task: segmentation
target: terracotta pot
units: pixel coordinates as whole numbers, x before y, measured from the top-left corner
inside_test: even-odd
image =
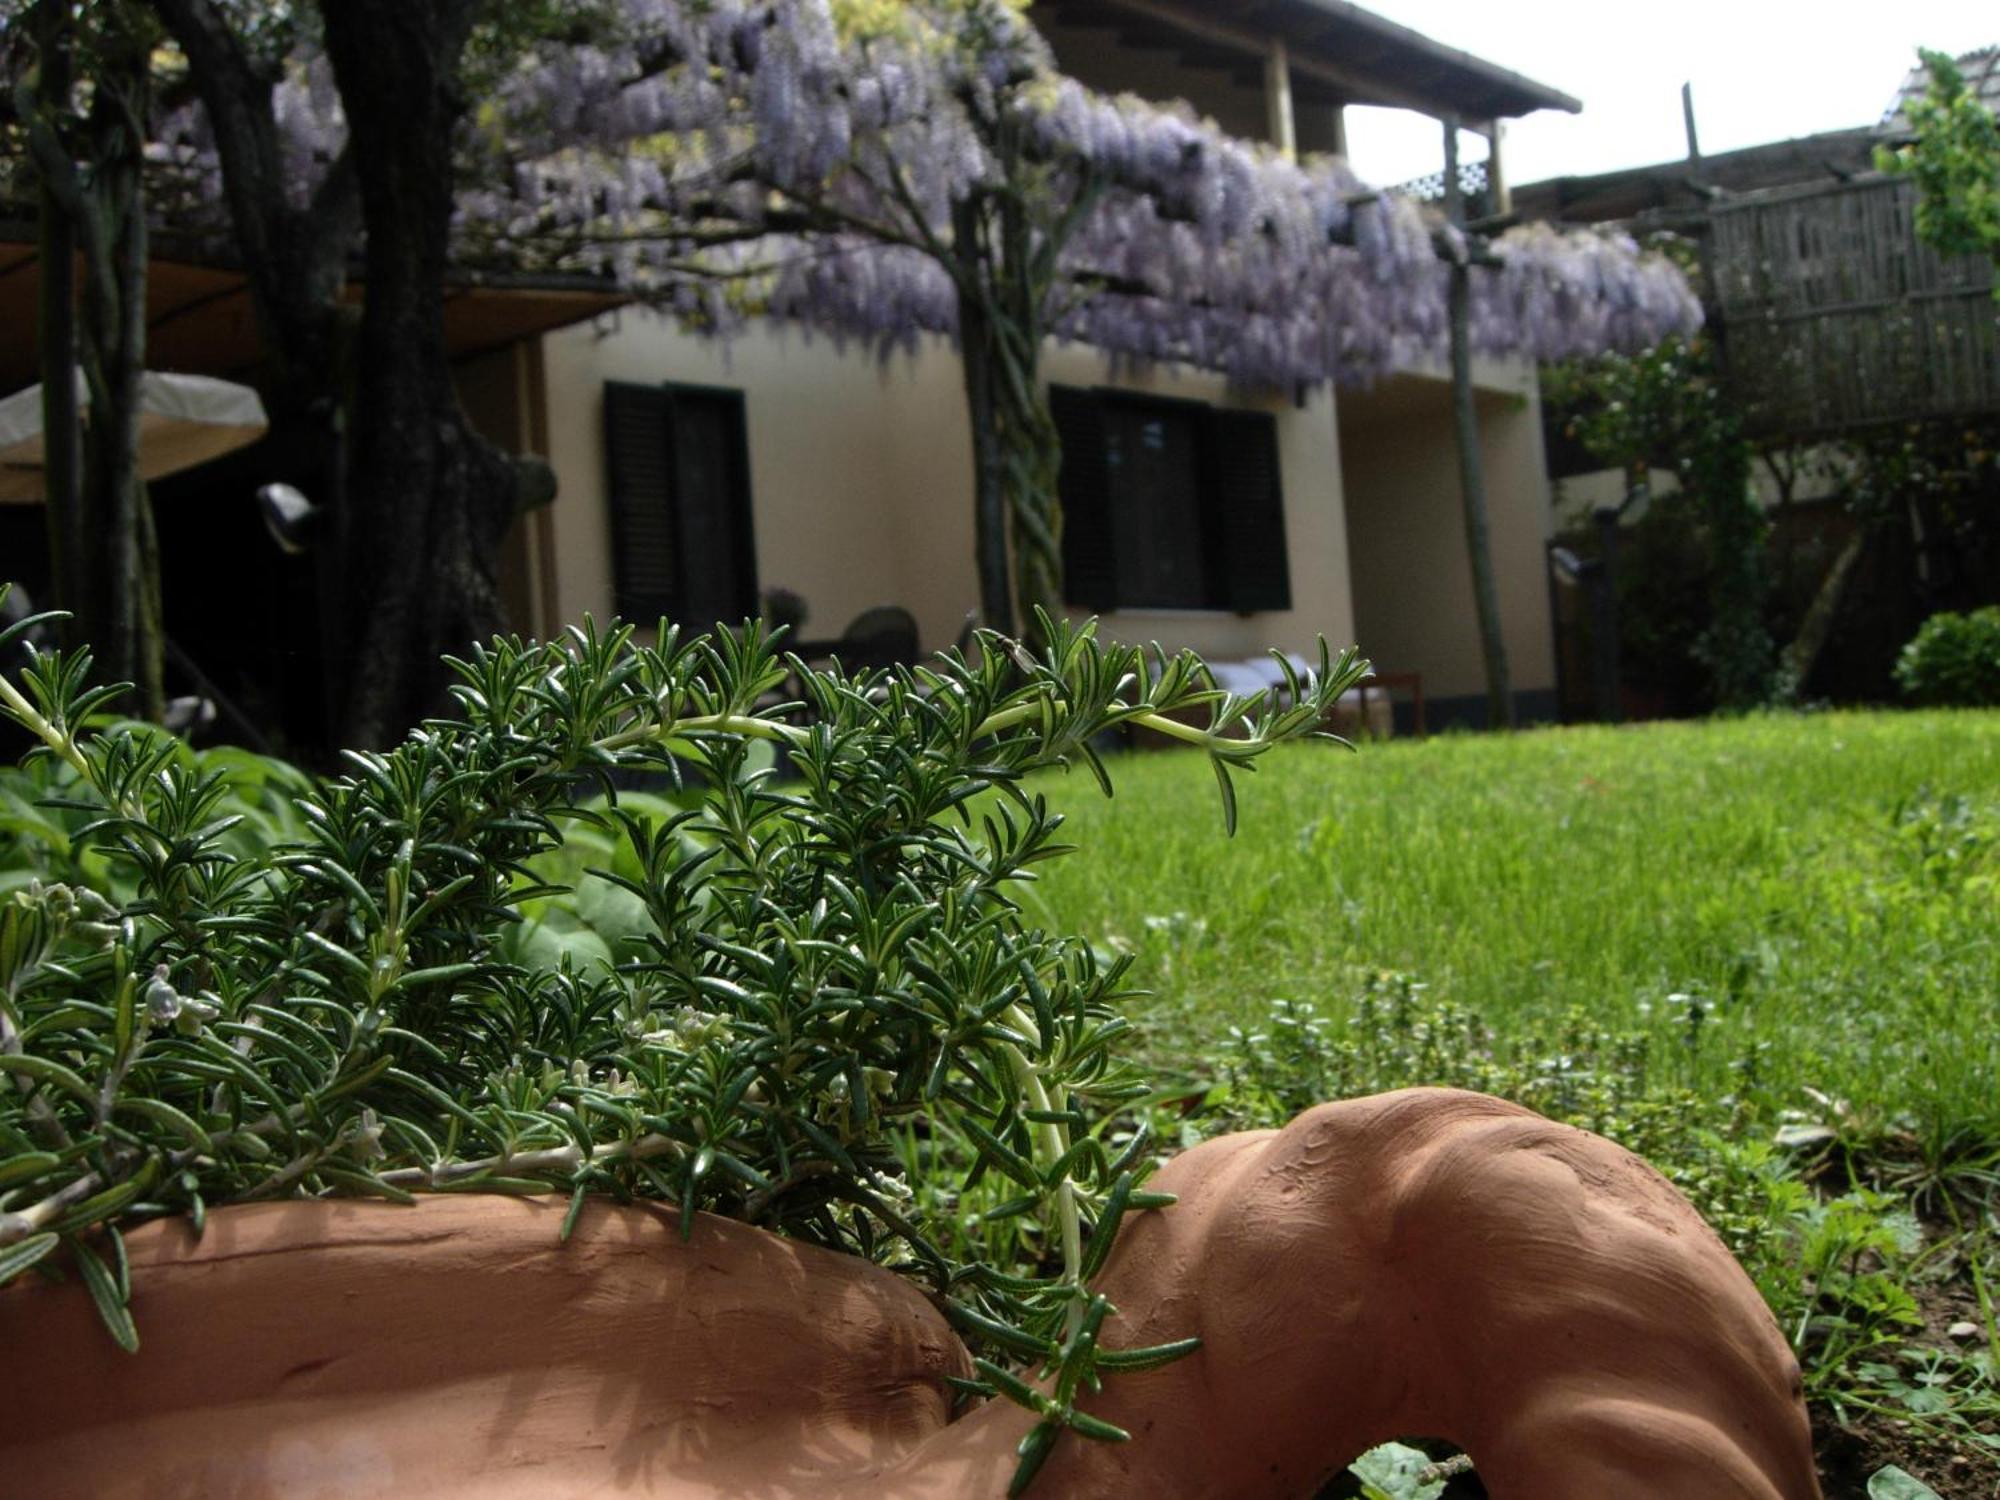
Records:
[[[998,1402],[948,1426],[944,1376],[966,1370],[964,1350],[913,1287],[873,1267],[705,1216],[687,1243],[658,1209],[592,1205],[567,1246],[557,1244],[562,1203],[457,1196],[408,1208],[352,1201],[255,1205],[215,1213],[199,1244],[180,1222],[152,1224],[128,1236],[142,1353],[127,1357],[104,1336],[81,1288],[17,1284],[0,1294],[0,1495],[217,1500],[566,1500],[589,1496],[951,1500],[1004,1494],[1026,1415]],[[1032,1493],[1042,1497],[1302,1497],[1364,1449],[1392,1437],[1445,1436],[1465,1445],[1498,1499],[1810,1500],[1818,1495],[1795,1364],[1756,1291],[1683,1199],[1641,1162],[1606,1142],[1479,1095],[1412,1091],[1314,1109],[1282,1132],[1227,1137],[1185,1154],[1155,1179],[1183,1202],[1130,1220],[1107,1270],[1115,1346],[1201,1335],[1203,1351],[1162,1371],[1112,1379],[1095,1409],[1137,1434],[1129,1446],[1064,1441]]]

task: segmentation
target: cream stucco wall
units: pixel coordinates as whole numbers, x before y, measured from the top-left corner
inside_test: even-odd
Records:
[[[792,589],[811,606],[810,635],[833,636],[865,608],[900,603],[917,617],[924,650],[948,646],[977,602],[970,436],[956,357],[942,341],[888,363],[783,329],[758,329],[725,347],[689,337],[653,315],[632,313],[548,335],[541,345],[548,455],[559,476],[560,497],[538,526],[534,563],[549,624],[611,614],[613,595],[602,414],[606,380],[724,385],[745,391],[759,586]],[[1293,609],[1250,616],[1201,611],[1113,613],[1106,633],[1229,660],[1276,648],[1308,651],[1321,633],[1337,646],[1355,642],[1387,671],[1421,671],[1431,698],[1482,694],[1483,676],[1463,534],[1448,384],[1432,371],[1402,373],[1362,392],[1314,393],[1300,404],[1231,393],[1219,377],[1173,368],[1113,378],[1104,358],[1087,349],[1051,347],[1044,371],[1057,384],[1110,385],[1217,403],[1255,404],[1277,413]],[[1515,687],[1531,693],[1555,684],[1542,546],[1552,527],[1536,385],[1528,367],[1483,363],[1476,372],[1496,574]]]
[[[1449,383],[1437,378],[1405,373],[1342,400],[1341,423],[1356,619],[1362,647],[1384,671],[1421,671],[1427,697],[1443,698],[1484,694],[1485,680],[1467,557]],[[1493,561],[1513,685],[1518,693],[1552,689],[1555,679],[1543,546],[1551,525],[1538,392],[1530,370],[1488,367],[1480,371],[1479,417]]]
[[[902,597],[909,555],[891,460],[893,413],[914,382],[909,371],[839,354],[825,342],[809,342],[795,330],[755,332],[725,347],[686,337],[658,317],[632,311],[546,336],[543,345],[549,419],[549,457],[560,483],[553,515],[557,615],[566,621],[611,614],[613,596],[602,391],[606,381],[707,384],[745,391],[759,586],[789,588],[805,597],[813,610],[812,629],[832,634],[860,610]],[[935,639],[938,620],[924,620],[927,641]]]
[[[606,380],[732,386],[745,391],[759,587],[793,589],[811,606],[810,635],[833,635],[864,608],[894,602],[912,610],[926,651],[950,644],[978,597],[974,559],[971,440],[956,356],[941,341],[889,364],[781,329],[756,329],[727,347],[692,339],[658,317],[631,313],[548,335],[543,342],[550,457],[561,486],[550,524],[556,620],[610,615],[613,597],[601,395]],[[1294,609],[1247,617],[1214,612],[1119,613],[1106,620],[1107,634],[1227,657],[1254,655],[1272,646],[1305,651],[1322,632],[1338,646],[1354,639],[1339,433],[1331,394],[1313,395],[1303,406],[1233,397],[1219,377],[1169,369],[1113,380],[1103,356],[1078,348],[1051,348],[1044,367],[1054,383],[1119,386],[1220,403],[1259,404],[1277,413]]]

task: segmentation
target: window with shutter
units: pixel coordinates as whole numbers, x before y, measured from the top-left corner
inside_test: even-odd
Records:
[[[1276,418],[1272,414],[1110,391],[1054,387],[1050,396],[1063,446],[1060,495],[1064,521],[1065,596],[1068,603],[1089,608],[1209,609],[1249,613],[1289,609],[1291,602]]]
[[[1107,395],[1102,398],[1118,594],[1122,602],[1157,608],[1213,608],[1212,570],[1215,560],[1207,529],[1203,409],[1200,405]]]
[[[605,411],[608,496],[612,532],[616,613],[629,620],[650,621],[676,612],[679,574],[676,529],[674,523],[671,399],[663,389],[613,383],[605,388]]]
[[[1062,540],[1065,602],[1078,607],[1101,610],[1117,608],[1118,598],[1103,415],[1095,392],[1055,386],[1050,390],[1051,406],[1061,445],[1059,496],[1062,512]]]
[[[1280,611],[1292,608],[1276,416],[1268,412],[1214,409],[1208,413],[1210,490],[1208,509],[1219,567],[1219,606],[1240,613]]]
[[[739,622],[757,611],[757,589],[744,400],[740,392],[702,387],[637,385],[611,381],[605,388],[606,446],[616,608],[622,617],[646,623],[664,616],[693,630]]]

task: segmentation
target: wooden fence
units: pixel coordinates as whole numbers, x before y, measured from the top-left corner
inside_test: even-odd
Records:
[[[1912,224],[1916,190],[1902,178],[1873,178],[1766,192],[1711,207],[1711,269],[1733,389],[1742,394],[1752,432],[1820,435],[1930,417],[2000,413],[2000,317],[1990,291],[1995,271],[1985,258],[1943,258],[1917,241]]]

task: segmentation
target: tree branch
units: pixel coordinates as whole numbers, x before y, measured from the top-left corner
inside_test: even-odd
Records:
[[[325,247],[322,264],[314,266],[314,281],[330,271],[337,282],[344,279],[347,247],[359,232],[362,220],[359,170],[352,141],[347,142],[314,193],[306,212],[306,232],[311,240]],[[326,292],[328,296],[337,290],[337,285]]]
[[[252,59],[233,28],[211,0],[152,0],[153,7],[191,65],[192,77],[205,108],[223,169],[223,179],[245,260],[253,264],[272,254],[281,233],[278,221],[289,214],[278,147],[276,118],[272,105],[272,80]]]
[[[59,208],[74,221],[82,221],[90,212],[81,179],[53,121],[36,100],[32,85],[24,80],[15,85],[12,96],[15,114],[22,128],[39,179]]]

